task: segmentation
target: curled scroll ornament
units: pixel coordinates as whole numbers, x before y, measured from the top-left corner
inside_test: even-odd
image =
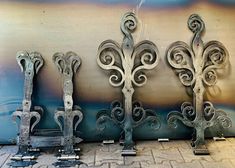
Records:
[[[228,62],[228,53],[226,49],[223,44],[217,41],[210,41],[204,45],[201,39],[201,35],[205,28],[205,24],[199,16],[194,14],[189,17],[188,23],[188,27],[194,33],[192,40],[190,48],[186,43],[179,41],[172,44],[167,51],[167,60],[170,66],[175,69],[177,73],[182,84],[193,89],[197,84],[197,87],[201,87],[200,90],[204,90],[204,86],[212,86],[216,84],[217,80],[217,70],[225,67]],[[211,102],[205,100],[204,104],[202,101],[203,107],[202,111],[203,121],[201,124],[202,129],[212,126],[216,124],[221,124],[225,128],[231,127],[231,121],[226,114],[226,113],[221,110],[216,110],[213,106]],[[196,116],[198,115],[195,110],[196,106],[188,102],[182,104],[181,108],[181,112],[173,111],[168,114],[168,124],[173,127],[176,127],[176,121],[179,120],[189,127],[194,127],[198,124],[199,120],[196,120]],[[198,93],[194,92],[195,101],[199,101],[201,95],[197,96]],[[203,85],[196,83],[197,82],[203,82]],[[203,81],[199,81],[200,77]]]
[[[133,13],[129,12],[123,16],[121,23],[121,30],[124,35],[123,41],[121,46],[116,42],[112,40],[107,40],[102,43],[101,44],[98,49],[97,62],[100,67],[105,70],[109,70],[111,72],[109,80],[110,84],[115,87],[123,87],[123,95],[128,94],[126,90],[132,90],[134,85],[139,87],[144,85],[147,81],[147,77],[143,70],[148,70],[152,69],[157,66],[159,61],[158,50],[154,43],[150,41],[146,40],[142,41],[135,45],[133,40],[132,33],[136,30],[137,24],[137,19]],[[111,106],[109,110],[101,110],[97,115],[97,127],[102,131],[105,127],[105,121],[110,120],[117,124],[123,128],[125,121],[125,109],[122,104],[122,103],[118,101],[114,101]],[[140,104],[132,102],[128,102],[132,105],[132,126],[135,127],[143,123],[146,118],[149,121],[153,121],[153,123],[157,123],[155,129],[160,127],[160,122],[155,113],[150,110],[144,110]],[[129,85],[130,81],[127,80],[131,80],[131,85]],[[127,70],[131,67],[131,71]],[[125,84],[128,83],[128,85]]]

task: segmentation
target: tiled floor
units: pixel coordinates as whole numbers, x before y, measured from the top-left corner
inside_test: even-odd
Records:
[[[227,138],[226,141],[219,141],[207,140],[207,145],[211,154],[210,155],[198,156],[193,155],[190,145],[190,141],[177,140],[168,142],[148,141],[140,141],[136,143],[137,150],[137,156],[133,157],[121,157],[120,153],[121,153],[122,146],[120,146],[117,143],[108,145],[104,145],[100,143],[85,143],[78,145],[82,149],[80,157],[82,161],[88,165],[80,165],[80,168],[85,168],[89,167],[94,168],[235,168],[235,138]],[[55,150],[50,150],[52,151],[43,152],[41,156],[37,159],[38,163],[31,167],[33,168],[53,168],[52,163],[56,161],[56,157],[54,156]],[[16,146],[0,146],[0,167],[5,168],[10,167],[6,164],[10,161],[10,156],[16,152],[17,148]]]

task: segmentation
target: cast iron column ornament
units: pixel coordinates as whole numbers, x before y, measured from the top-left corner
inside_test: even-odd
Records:
[[[128,12],[123,17],[121,21],[121,30],[124,35],[123,42],[121,46],[116,42],[112,40],[107,40],[101,43],[98,49],[98,53],[97,62],[100,67],[105,70],[110,70],[111,74],[109,78],[109,82],[112,86],[117,87],[122,87],[123,99],[123,104],[118,101],[114,101],[111,105],[111,109],[98,112],[97,117],[97,126],[99,130],[103,130],[105,127],[105,121],[110,120],[121,127],[124,132],[124,147],[122,151],[122,155],[136,155],[136,151],[134,147],[134,143],[132,139],[132,133],[134,128],[145,122],[151,123],[152,128],[158,129],[160,126],[160,121],[155,112],[148,109],[143,108],[140,102],[133,102],[133,98],[134,90],[133,86],[142,86],[147,82],[147,77],[143,71],[146,70],[152,69],[156,66],[159,61],[158,50],[154,43],[146,40],[134,45],[132,34],[135,30],[137,26],[137,20],[134,13]]]
[[[188,22],[188,28],[192,31],[194,35],[190,46],[183,42],[179,41],[172,44],[167,51],[167,58],[168,62],[172,68],[176,69],[176,71],[182,84],[187,87],[191,87],[193,91],[193,102],[184,102],[181,106],[181,112],[175,111],[169,113],[168,118],[168,122],[170,126],[177,127],[176,120],[182,121],[185,125],[189,127],[193,127],[195,131],[193,137],[192,141],[192,145],[194,148],[194,154],[210,154],[205,146],[204,132],[206,128],[214,126],[220,124],[223,128],[227,128],[231,127],[231,121],[228,117],[225,112],[219,109],[215,109],[212,103],[208,101],[204,101],[205,87],[215,85],[217,81],[217,74],[216,70],[219,69],[224,68],[228,61],[229,56],[227,51],[223,44],[217,41],[211,41],[205,44],[202,42],[201,35],[205,28],[204,22],[202,20],[198,15],[194,14],[189,17]]]
[[[30,134],[33,130],[36,125],[40,121],[41,117],[43,111],[41,107],[37,106],[32,106],[31,95],[32,97],[33,89],[33,85],[34,75],[38,73],[39,69],[43,66],[43,58],[42,58],[40,53],[36,52],[33,52],[29,53],[25,51],[21,51],[16,54],[16,59],[21,69],[25,76],[24,83],[24,97],[22,103],[22,107],[21,109],[17,109],[13,114],[13,118],[15,121],[18,116],[21,120],[19,128],[18,145],[19,148],[17,154],[12,157],[11,159],[15,161],[15,162],[10,163],[10,165],[15,167],[26,166],[32,165],[36,163],[36,161],[32,161],[39,155],[34,152],[32,152],[30,140]],[[30,119],[35,118],[32,120]]]
[[[82,163],[78,160],[79,158],[78,153],[80,149],[78,148],[74,148],[74,145],[82,141],[82,139],[74,136],[74,131],[82,120],[83,119],[83,115],[80,107],[75,105],[73,107],[73,74],[76,73],[79,68],[81,63],[81,59],[80,58],[76,53],[72,52],[68,52],[64,55],[63,53],[55,53],[53,56],[53,61],[62,75],[63,79],[63,92],[64,108],[59,108],[55,114],[54,118],[56,122],[59,126],[62,132],[63,132],[63,136],[61,141],[63,146],[63,150],[60,150],[60,154],[58,158],[58,162],[54,163],[55,166],[64,167],[69,167],[81,164]],[[59,119],[62,119],[63,117],[63,122]]]

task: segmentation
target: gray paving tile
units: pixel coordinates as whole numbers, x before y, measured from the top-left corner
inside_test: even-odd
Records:
[[[228,140],[227,139],[224,141],[215,141],[214,145],[215,144],[218,148],[228,147],[226,146],[231,146],[234,144],[232,143]]]
[[[77,145],[79,146],[78,147],[82,150],[80,151],[84,153],[91,151],[94,151],[98,149],[103,148],[103,150],[108,150],[108,146],[106,145],[101,144],[103,143],[81,143]]]
[[[48,165],[40,165],[38,166],[33,166],[33,168],[48,168]]]
[[[104,145],[106,146],[105,148],[101,148],[96,150],[95,159],[95,165],[99,165],[103,163],[109,163],[114,162],[118,164],[124,164],[124,159],[121,155],[121,151],[122,147],[121,148],[119,144],[112,144],[108,145]]]
[[[3,168],[7,168],[11,167],[6,164],[8,163],[12,160],[10,160],[11,156],[15,154],[16,153],[18,149],[17,146],[9,145],[5,145],[7,146],[3,146],[0,150],[0,167]]]
[[[130,163],[137,162],[145,162],[150,164],[154,164],[155,163],[151,149],[145,148],[141,148],[137,150],[137,154],[136,156],[132,156],[124,157],[124,161],[125,165],[132,164]]]
[[[151,149],[154,148],[159,149],[163,149],[163,147],[161,143],[156,140],[152,141],[137,141],[136,144],[137,151],[139,148],[139,150],[143,148],[147,148]]]
[[[119,143],[114,143],[116,144],[111,144],[107,145],[109,149],[109,152],[120,151],[122,150],[123,146],[119,145]],[[121,154],[121,153],[120,152],[120,154]]]
[[[190,148],[187,149],[183,148],[179,148],[179,150],[185,162],[192,162],[194,160],[200,160],[213,161],[213,160],[210,155],[195,155],[193,154],[193,150]]]
[[[190,148],[190,146],[188,142],[184,140],[172,140],[168,142],[161,142],[162,145],[164,149],[173,148],[182,148],[186,149]]]
[[[189,163],[179,163],[175,161],[171,161],[170,164],[171,162],[172,168],[203,168],[203,167],[200,163],[199,161],[193,161]],[[209,167],[208,167],[206,168],[211,168]]]
[[[218,149],[226,147],[234,147],[235,143],[235,140],[233,141],[234,138],[226,138],[225,141],[215,141],[212,139],[210,139],[206,140],[206,145],[208,148],[209,149],[213,149],[217,148]]]
[[[90,152],[85,152],[80,155],[80,160],[89,166],[94,166],[95,164],[95,157],[96,151],[88,151]]]
[[[162,163],[150,164],[145,163],[147,162],[139,163],[141,164],[141,168],[172,168],[172,167],[169,161],[163,161]]]
[[[231,146],[226,146],[226,147],[214,149],[210,149],[210,155],[214,161],[220,161],[226,159],[234,159],[235,153],[235,149],[230,147]]]
[[[108,145],[104,145],[101,143],[82,143],[80,144],[79,145],[79,146],[81,149],[80,157],[81,161],[88,165],[89,166],[95,166],[96,152],[96,151],[101,150],[99,151],[107,152],[109,151],[109,147]],[[101,164],[100,162],[99,164]]]
[[[206,145],[209,150],[212,149],[218,149],[218,146],[216,145],[216,141],[215,141],[212,139],[207,139],[206,141]]]
[[[158,163],[160,163],[164,161],[169,161],[171,160],[179,162],[184,162],[184,161],[178,149],[179,148],[171,148],[167,149],[160,150],[156,149],[152,149],[153,154],[155,162]]]
[[[233,145],[235,145],[235,138],[226,138],[227,142],[228,141]]]
[[[136,157],[121,157],[121,151],[122,147],[118,143],[114,144],[107,145],[103,145],[100,143],[85,143],[78,146],[82,149],[80,156],[81,160],[89,165],[82,165],[78,168],[184,168],[188,167],[199,168],[230,168],[235,167],[235,149],[233,143],[235,142],[235,138],[228,138],[227,142],[223,141],[216,142],[212,140],[207,140],[209,150],[211,154],[206,156],[195,156],[193,153],[188,141],[181,141],[161,143],[157,141],[145,141],[137,142],[137,147],[138,149]],[[53,168],[52,163],[56,161],[55,150],[50,150],[42,153],[37,160],[38,163],[30,168]],[[17,152],[17,146],[3,146],[0,149],[0,168],[10,168],[7,164],[10,160],[10,156]]]
[[[91,166],[88,168],[110,168],[110,164],[108,163],[103,163],[103,164],[96,166]]]
[[[110,168],[141,168],[141,166],[139,162],[132,162],[131,164],[123,165],[119,165],[116,163],[112,163],[110,164]]]
[[[57,158],[53,155],[55,154],[47,154],[43,153],[38,157],[37,161],[38,163],[34,165],[33,164],[33,168],[42,168],[50,166],[55,162],[57,161]]]
[[[0,153],[0,168],[3,167],[11,155],[7,153]]]
[[[84,164],[82,164],[78,166],[80,167],[78,168],[88,168],[88,166]]]
[[[234,167],[230,161],[228,160],[221,160],[223,161],[215,162],[210,162],[204,161],[200,161],[204,168],[234,168]]]
[[[14,145],[15,146],[11,145],[8,146],[9,145],[7,145],[5,146],[4,146],[1,148],[0,153],[14,154],[17,152],[18,148],[18,147]]]
[[[235,167],[235,157],[234,159],[230,159],[231,164],[232,162],[233,167]]]

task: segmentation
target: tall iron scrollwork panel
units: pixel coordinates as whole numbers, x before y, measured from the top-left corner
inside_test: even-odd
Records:
[[[134,145],[133,138],[132,140],[133,129],[138,126],[146,122],[150,123],[154,129],[158,129],[160,126],[160,122],[159,118],[156,113],[151,110],[143,108],[140,102],[133,102],[133,95],[135,90],[133,86],[143,86],[147,81],[147,77],[143,70],[148,70],[152,69],[157,66],[159,61],[158,50],[154,43],[146,40],[142,41],[135,45],[133,40],[132,33],[136,30],[137,24],[137,19],[134,13],[128,12],[122,18],[120,27],[124,37],[123,41],[121,46],[116,42],[112,40],[107,40],[101,43],[98,49],[98,53],[97,62],[100,67],[105,70],[109,70],[111,74],[109,78],[109,82],[112,86],[117,87],[122,87],[123,103],[119,101],[114,101],[111,106],[110,110],[103,110],[97,113],[97,127],[101,132],[105,127],[105,123],[108,119],[121,127],[124,133],[124,147],[122,151],[122,155],[136,155],[136,151]]]
[[[79,68],[81,64],[81,59],[76,53],[72,52],[67,52],[66,54],[60,53],[55,53],[53,56],[53,61],[62,75],[63,81],[63,93],[64,107],[57,110],[54,116],[54,118],[63,133],[62,142],[63,149],[59,151],[60,153],[58,157],[58,162],[54,163],[55,166],[62,167],[71,167],[81,164],[78,153],[80,149],[74,147],[76,143],[82,142],[82,139],[78,137],[75,137],[74,132],[83,118],[83,115],[79,106],[73,104],[73,79],[74,73],[76,73]]]
[[[211,41],[204,44],[201,38],[201,36],[205,28],[204,21],[196,14],[194,14],[189,17],[188,21],[188,25],[189,29],[193,32],[193,37],[190,46],[182,41],[178,41],[170,45],[169,49],[167,51],[167,60],[170,66],[175,69],[182,84],[187,87],[191,87],[193,92],[193,102],[184,102],[181,107],[181,112],[177,111],[173,111],[168,114],[168,124],[177,128],[176,121],[179,120],[184,124],[189,127],[193,127],[195,131],[194,132],[192,141],[192,145],[194,148],[194,154],[210,154],[205,145],[204,132],[206,128],[218,125],[220,125],[224,128],[228,128],[231,127],[232,122],[225,112],[219,109],[214,108],[213,104],[208,101],[204,101],[205,87],[209,87],[215,85],[217,81],[217,70],[225,67],[229,60],[229,56],[227,51],[223,44],[217,41]]]
[[[38,155],[38,152],[31,148],[30,135],[32,131],[33,133],[34,128],[39,122],[40,121],[43,110],[41,107],[37,106],[32,106],[32,101],[31,99],[33,91],[33,83],[34,77],[38,72],[43,65],[43,59],[40,53],[36,52],[33,52],[29,53],[25,51],[21,51],[16,54],[16,59],[25,77],[24,82],[24,95],[22,103],[22,108],[17,109],[12,115],[14,120],[18,117],[20,120],[19,130],[18,143],[17,141],[18,147],[18,151],[16,155],[15,155],[11,158],[14,162],[10,162],[10,166],[17,167],[27,166],[35,164],[36,162],[35,160]]]

